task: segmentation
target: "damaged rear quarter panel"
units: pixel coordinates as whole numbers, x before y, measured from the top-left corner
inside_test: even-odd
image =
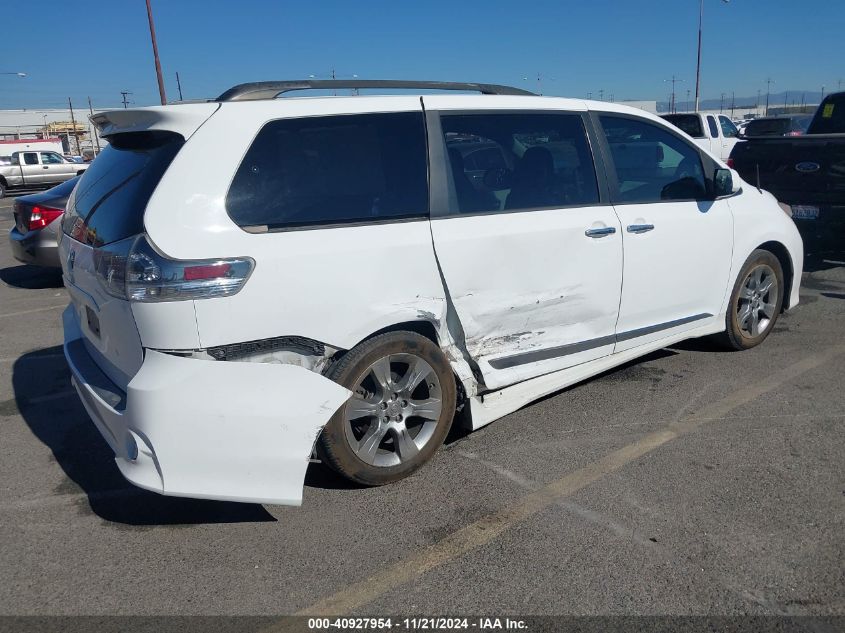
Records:
[[[148,350],[142,369],[130,382],[127,393],[128,411],[126,415],[136,432],[152,447],[160,467],[164,495],[292,505],[301,504],[303,480],[313,445],[321,429],[351,394],[347,389],[307,369],[289,365],[209,361],[183,358]]]

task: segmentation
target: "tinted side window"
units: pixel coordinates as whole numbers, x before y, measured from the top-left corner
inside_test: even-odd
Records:
[[[707,196],[702,161],[697,149],[659,125],[644,120],[608,115],[604,115],[600,120],[610,148],[619,189],[615,198],[621,202],[653,202],[684,199],[700,199]]]
[[[720,116],[719,120],[722,130],[723,137],[730,138],[737,136],[738,131],[736,127],[731,120],[724,116]]]
[[[576,114],[495,114],[443,115],[441,119],[454,187],[452,213],[490,212],[596,204],[599,199],[594,163],[581,116]]]
[[[57,154],[53,153],[48,153],[42,152],[41,155],[42,164],[61,164],[64,162]]]
[[[261,129],[237,171],[227,195],[226,206],[231,219],[240,226],[266,225],[271,228],[343,223],[425,216],[428,210],[427,160],[425,134],[422,113],[394,113],[303,118],[272,121]]]
[[[29,165],[38,165],[38,157],[37,153],[27,152],[23,154],[24,158],[24,164]]]
[[[707,119],[711,138],[718,138],[719,134],[717,124],[715,118],[712,116],[708,116]]]

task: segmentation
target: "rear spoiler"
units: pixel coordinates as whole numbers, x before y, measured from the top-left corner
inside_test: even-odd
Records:
[[[187,139],[220,107],[220,103],[198,103],[173,106],[158,106],[145,108],[114,110],[97,113],[89,117],[101,137],[107,138],[115,134],[158,130],[174,132]]]

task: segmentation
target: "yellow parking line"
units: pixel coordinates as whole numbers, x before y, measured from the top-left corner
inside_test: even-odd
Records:
[[[344,615],[369,603],[388,592],[421,576],[429,571],[488,543],[517,523],[524,520],[671,441],[694,431],[708,422],[721,419],[729,412],[756,399],[805,373],[826,363],[845,352],[845,344],[830,348],[825,352],[808,356],[753,384],[748,385],[657,431],[648,434],[639,440],[563,477],[468,525],[410,556],[303,609],[296,615]]]

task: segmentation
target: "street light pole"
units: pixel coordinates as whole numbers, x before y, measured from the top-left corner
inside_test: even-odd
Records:
[[[695,111],[699,111],[700,99],[700,77],[701,59],[702,37],[703,12],[704,0],[699,0],[700,7],[699,15],[698,38],[697,60],[695,94]],[[727,4],[731,0],[721,0]]]
[[[160,95],[161,105],[166,105],[167,101],[165,91],[162,73],[157,44],[154,24],[150,0],[146,0],[146,4],[153,51],[157,78]]]
[[[768,116],[769,112],[769,106],[770,88],[770,84],[775,83],[770,77],[766,79],[767,87],[766,100],[765,111],[765,115]]]

